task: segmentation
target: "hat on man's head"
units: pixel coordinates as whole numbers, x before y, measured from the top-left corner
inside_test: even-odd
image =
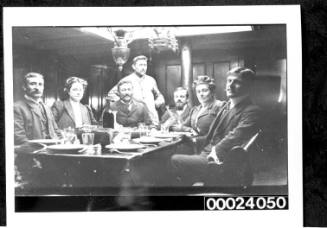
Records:
[[[147,61],[149,59],[147,57],[143,55],[141,55],[134,57],[133,62],[134,65],[138,60],[143,60]]]
[[[246,81],[250,82],[254,80],[255,76],[255,74],[251,69],[242,67],[236,67],[227,72],[227,76],[228,76],[232,75],[237,77],[241,79],[242,81]]]

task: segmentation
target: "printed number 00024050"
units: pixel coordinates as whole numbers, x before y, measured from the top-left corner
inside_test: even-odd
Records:
[[[205,203],[205,210],[283,210],[288,209],[288,196],[238,196],[236,197],[204,197]]]

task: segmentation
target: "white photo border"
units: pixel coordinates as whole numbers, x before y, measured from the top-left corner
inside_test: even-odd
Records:
[[[164,7],[57,7],[50,8],[44,7],[7,7],[3,8],[4,60],[5,65],[4,72],[5,97],[6,149],[6,177],[7,227],[51,227],[70,226],[87,227],[129,226],[142,225],[142,227],[151,227],[186,226],[191,227],[210,226],[237,227],[251,225],[251,227],[286,227],[303,227],[303,196],[302,173],[302,62],[300,5],[288,5],[276,6],[228,6]],[[287,86],[288,136],[288,176],[289,210],[243,211],[205,211],[131,212],[94,212],[90,213],[82,212],[56,213],[15,213],[13,133],[13,88],[12,27],[17,26],[96,26],[117,25],[121,26],[140,25],[198,25],[218,25],[286,24],[287,32]]]

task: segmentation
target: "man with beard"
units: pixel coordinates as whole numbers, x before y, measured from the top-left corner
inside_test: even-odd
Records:
[[[134,71],[133,73],[125,77],[121,81],[127,80],[131,82],[134,88],[133,97],[138,100],[144,102],[147,107],[149,111],[149,115],[153,124],[158,126],[159,120],[158,114],[156,108],[158,108],[165,103],[164,97],[160,92],[157,86],[157,84],[154,78],[150,76],[146,75],[147,67],[147,57],[142,55],[134,57],[132,66]],[[110,100],[116,101],[120,99],[117,90],[117,85],[109,91],[108,96]]]
[[[149,115],[149,111],[144,103],[133,98],[133,86],[132,82],[125,80],[121,80],[117,86],[118,90],[118,94],[120,99],[104,109],[100,122],[102,123],[104,114],[110,110],[113,111],[117,111],[116,118],[116,122],[124,127],[137,127],[139,123],[144,123],[147,125],[151,125],[152,123],[151,119]]]
[[[239,166],[246,162],[245,160],[232,167],[226,164],[234,163],[233,159],[244,156],[241,154],[235,156],[235,152],[231,153],[233,148],[238,146],[242,147],[259,131],[259,108],[252,103],[249,95],[252,87],[254,76],[254,72],[246,68],[237,67],[227,72],[226,93],[228,100],[220,110],[210,127],[207,135],[203,137],[193,138],[193,142],[200,146],[199,154],[189,155],[176,154],[172,156],[172,166],[182,185],[191,185],[196,182],[201,181],[205,181],[208,176],[213,174],[217,185],[221,184],[225,186],[230,185],[237,185],[238,183],[234,182],[234,173],[239,171]],[[216,164],[218,168],[214,174],[208,172],[209,164]],[[236,151],[240,153],[244,153],[244,151]],[[244,173],[249,172],[247,168]]]
[[[55,139],[61,136],[54,118],[50,108],[45,105],[42,101],[43,92],[44,88],[44,80],[43,75],[34,72],[30,72],[24,76],[24,82],[23,89],[25,94],[22,100],[15,102],[14,107],[14,140],[16,145],[22,144],[28,142],[28,140],[37,139]]]
[[[190,111],[190,107],[188,104],[189,95],[187,89],[183,87],[179,87],[175,89],[174,94],[174,99],[175,107],[170,109],[167,109],[163,116],[162,117],[161,124],[171,129],[171,130],[175,130],[176,127],[184,122],[189,115]]]

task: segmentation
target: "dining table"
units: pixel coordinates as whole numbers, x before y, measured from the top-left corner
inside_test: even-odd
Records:
[[[131,139],[118,144],[113,142],[109,132],[104,129],[95,132],[100,141],[95,143],[101,144],[100,151],[92,153],[73,153],[62,151],[57,152],[50,150],[51,146],[39,146],[43,144],[30,144],[29,147],[19,146],[15,147],[15,174],[16,186],[15,190],[16,196],[62,195],[106,195],[129,194],[130,189],[143,189],[172,187],[175,180],[170,161],[171,156],[179,151],[179,147],[184,143],[184,139],[183,134],[177,134],[173,133],[156,131],[154,135],[150,135],[143,137],[138,133],[133,130]]]

